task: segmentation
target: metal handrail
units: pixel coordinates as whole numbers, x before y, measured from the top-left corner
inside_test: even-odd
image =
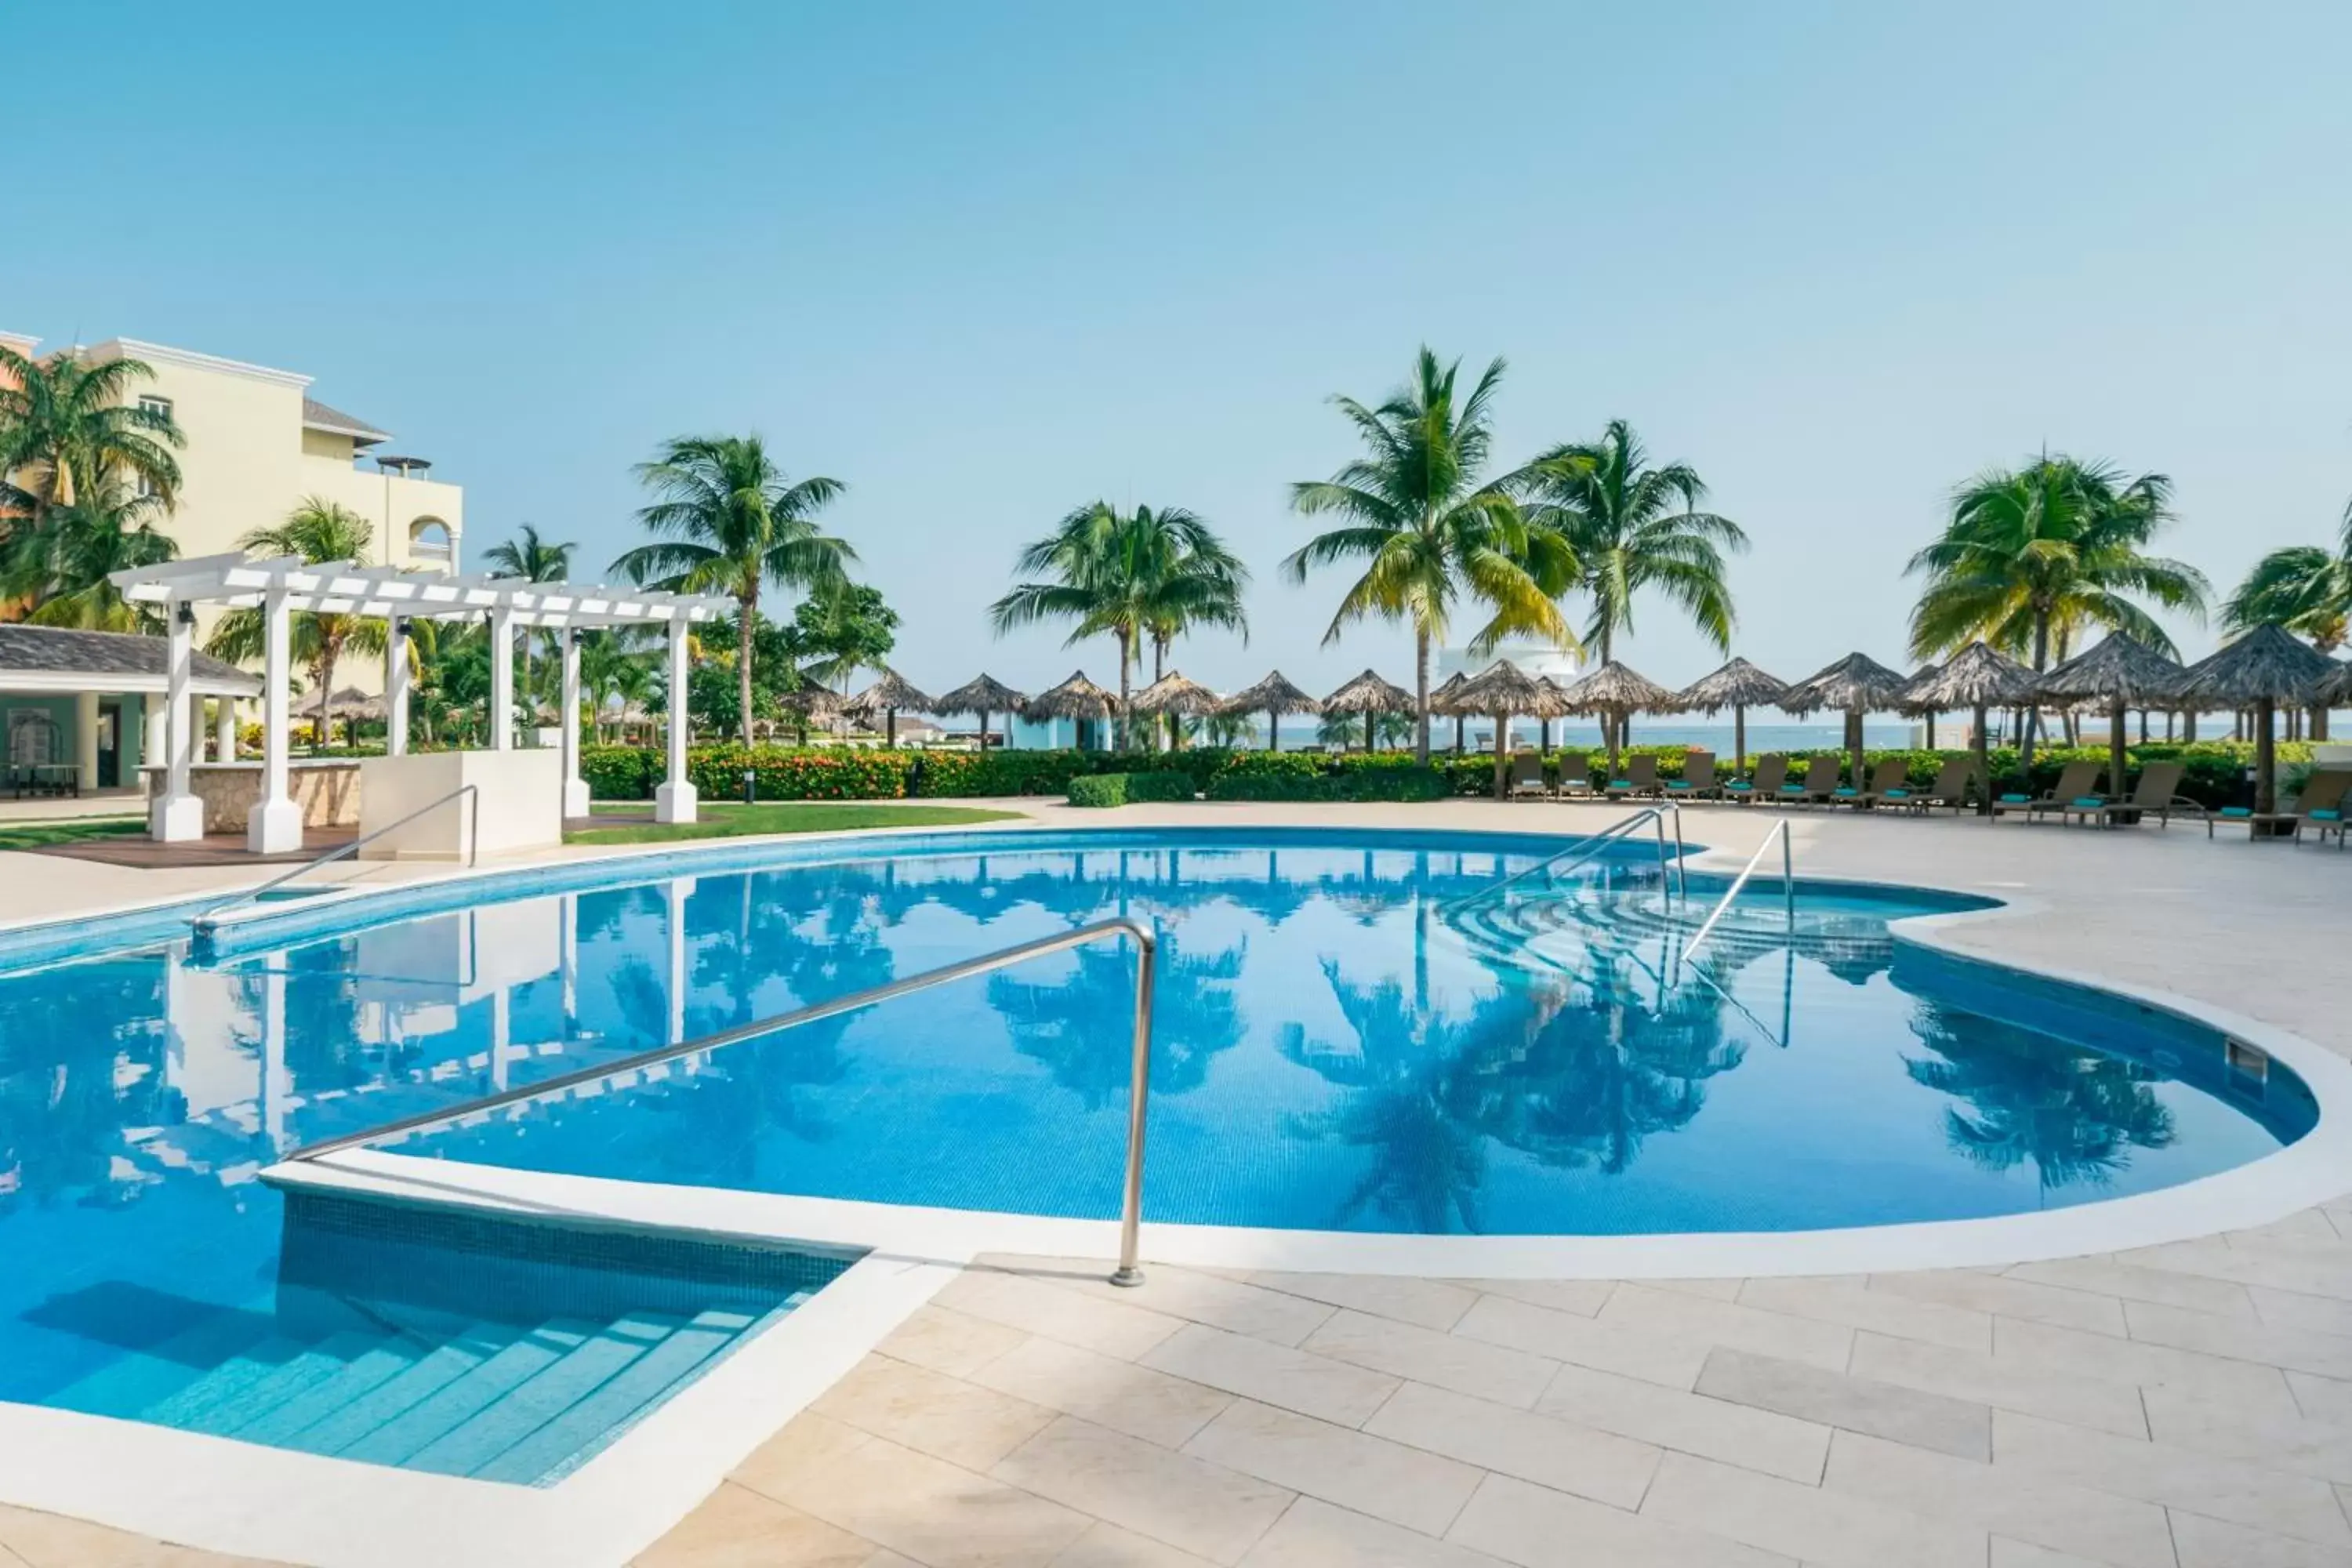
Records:
[[[462,796],[470,796],[466,864],[470,869],[478,861],[479,786],[469,783],[451,791],[385,826],[333,848],[267,882],[209,907],[191,918],[190,925],[200,931],[208,931],[218,924],[216,917],[224,910],[258,900],[269,892],[331,861],[355,853],[359,848]]]
[[[1784,903],[1789,929],[1794,931],[1794,887],[1789,823],[1784,819],[1776,825],[1727,889],[1679,957],[1685,962],[1695,955],[1750,877],[1777,836],[1780,840],[1783,857]]]
[[[1442,907],[1440,915],[1448,918],[1499,893],[1538,872],[1561,870],[1596,856],[1607,844],[1627,835],[1646,821],[1655,825],[1662,873],[1667,872],[1670,863],[1665,846],[1665,818],[1672,814],[1675,850],[1671,863],[1674,879],[1679,885],[1682,896],[1686,896],[1686,872],[1682,863],[1685,856],[1678,803],[1664,800],[1618,822],[1496,882]]]
[[[1109,1281],[1118,1286],[1139,1286],[1143,1279],[1138,1260],[1157,942],[1153,930],[1131,917],[1118,916],[1072,931],[1010,947],[782,1015],[485,1096],[456,1107],[422,1113],[299,1147],[284,1157],[287,1163],[309,1162],[342,1150],[469,1118],[504,1106],[545,1098],[581,1084],[608,1079],[870,1006],[917,991],[1004,968],[1028,959],[1118,934],[1135,941],[1139,952],[1128,1147],[1122,1196],[1119,1262]]]

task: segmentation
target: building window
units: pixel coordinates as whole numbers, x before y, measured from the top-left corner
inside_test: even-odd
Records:
[[[139,397],[136,405],[142,413],[168,423],[173,418],[173,405],[171,399],[158,395],[146,395]],[[159,493],[146,476],[141,473],[135,479],[136,493],[142,499],[152,497]]]
[[[452,540],[446,525],[436,518],[421,518],[413,522],[409,530],[410,554],[418,561],[439,564],[452,563]]]

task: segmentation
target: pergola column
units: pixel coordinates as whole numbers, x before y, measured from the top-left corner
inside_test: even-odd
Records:
[[[237,737],[237,722],[235,699],[224,694],[215,700],[215,762],[222,763],[234,763],[236,759]]]
[[[286,853],[300,848],[303,837],[301,811],[290,798],[288,730],[289,719],[290,613],[285,586],[271,586],[264,596],[265,649],[263,692],[264,766],[261,791],[248,816],[248,849],[260,854]]]
[[[581,772],[581,643],[576,629],[567,628],[561,632],[561,730],[563,778],[563,815],[568,820],[590,816],[590,792]]]
[[[386,752],[391,757],[407,754],[411,693],[411,660],[407,639],[408,621],[404,616],[390,616],[387,628],[385,688],[387,727]]]
[[[76,762],[80,790],[93,793],[99,786],[99,731],[101,717],[100,695],[92,690],[76,693]]]
[[[183,599],[167,600],[165,609],[167,626],[166,693],[161,715],[164,725],[164,790],[151,802],[149,816],[151,838],[167,843],[194,841],[203,837],[203,804],[191,791],[190,769],[195,734],[190,682],[193,655],[193,609]],[[150,722],[158,716],[151,708]]]
[[[687,775],[688,714],[688,622],[682,615],[669,619],[667,699],[667,778],[656,792],[656,821],[661,823],[694,823],[697,819],[697,793]]]
[[[511,607],[503,605],[493,611],[490,620],[491,684],[489,721],[491,730],[490,748],[497,752],[513,750],[514,710],[514,613]]]

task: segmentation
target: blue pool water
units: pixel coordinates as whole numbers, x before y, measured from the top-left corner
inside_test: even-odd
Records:
[[[1889,940],[1888,921],[1972,901],[1904,891],[1808,886],[1790,923],[1776,889],[1753,889],[1694,965],[1675,957],[1720,885],[1698,878],[1677,906],[1654,861],[1625,849],[1568,883],[1456,907],[1559,839],[1242,831],[922,836],[860,847],[806,844],[538,875],[503,893],[404,893],[354,928],[350,908],[296,909],[207,956],[167,942],[0,970],[0,1395],[489,1479],[547,1480],[823,1281],[821,1263],[567,1254],[487,1295],[467,1285],[522,1242],[459,1233],[430,1216],[291,1212],[255,1175],[288,1147],[734,1025],[1123,911],[1161,931],[1147,1219],[1320,1229],[1549,1235],[1805,1228],[2004,1215],[2157,1189],[2257,1159],[2307,1131],[2316,1112],[2291,1073],[2233,1068],[2219,1035],[2124,1001],[1936,957]],[[401,1142],[397,1152],[602,1176],[1060,1215],[1113,1215],[1123,1146],[1133,959],[1107,943],[693,1058],[663,1076]],[[367,1261],[393,1247],[415,1264],[385,1273]]]

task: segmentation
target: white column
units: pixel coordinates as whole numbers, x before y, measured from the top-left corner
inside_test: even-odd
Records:
[[[142,700],[142,763],[145,769],[161,769],[166,765],[167,757],[165,742],[169,731],[167,697],[163,694],[149,692],[143,695]]]
[[[301,810],[290,800],[288,742],[289,707],[290,622],[285,588],[274,587],[267,592],[264,606],[266,645],[263,700],[264,764],[262,789],[248,819],[248,849],[260,854],[284,853],[300,848],[303,834]]]
[[[558,900],[559,942],[559,965],[562,1022],[562,1040],[569,1042],[577,1037],[579,1016],[578,916],[577,898],[573,895],[562,895]]]
[[[290,1093],[286,1063],[286,952],[268,953],[262,961],[263,995],[259,1019],[261,1044],[257,1092],[260,1128],[272,1159],[287,1147],[285,1122]]]
[[[656,791],[656,821],[663,823],[694,823],[697,819],[697,792],[687,777],[687,754],[688,719],[688,622],[681,616],[669,622],[668,668],[667,762],[667,779]]]
[[[167,640],[167,691],[161,713],[166,728],[163,791],[150,803],[150,837],[166,843],[194,841],[203,837],[203,803],[192,793],[191,764],[197,730],[189,686],[193,655],[193,620],[183,600],[166,600]],[[151,723],[157,715],[151,708]]]
[[[222,763],[234,763],[236,759],[237,724],[235,699],[224,696],[215,700],[215,762]]]
[[[491,685],[490,706],[491,750],[505,752],[513,749],[514,716],[514,630],[512,608],[502,606],[493,612],[490,626],[491,649]]]
[[[561,727],[563,780],[563,816],[567,820],[590,816],[590,791],[581,773],[581,649],[577,629],[567,627],[560,631],[562,667],[561,691]]]
[[[696,878],[671,879],[665,886],[668,964],[667,991],[668,1010],[667,1044],[675,1045],[684,1042],[688,974],[685,910],[686,900],[697,886]]]
[[[407,754],[408,742],[411,673],[406,617],[394,616],[389,623],[386,651],[387,754],[394,757]]]
[[[99,732],[101,716],[99,693],[90,691],[76,693],[76,757],[79,788],[85,792],[96,791],[99,782]]]

